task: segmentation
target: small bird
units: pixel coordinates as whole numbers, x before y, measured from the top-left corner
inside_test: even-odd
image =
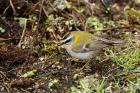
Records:
[[[88,32],[82,31],[71,31],[73,32],[69,32],[64,35],[59,45],[63,45],[64,47],[71,56],[75,58],[85,60],[89,60],[93,58],[93,54],[94,56],[96,52],[94,51],[97,50],[98,50],[102,48],[108,47],[114,45],[123,45],[125,42],[125,40],[119,40],[113,41],[105,39],[104,39],[100,37],[95,36],[95,35]],[[88,63],[87,61],[86,65]]]

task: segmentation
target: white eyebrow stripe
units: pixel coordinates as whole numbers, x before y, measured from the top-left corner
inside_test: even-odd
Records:
[[[66,39],[64,39],[65,42],[73,38],[73,35],[69,35]]]

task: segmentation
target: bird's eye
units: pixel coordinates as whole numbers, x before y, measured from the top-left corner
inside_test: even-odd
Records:
[[[72,39],[69,39],[65,41],[65,44],[68,45],[69,45],[69,44]]]

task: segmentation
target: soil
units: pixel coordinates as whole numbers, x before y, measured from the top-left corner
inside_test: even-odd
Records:
[[[78,71],[87,61],[73,59],[66,51],[64,48],[57,46],[62,36],[67,32],[74,31],[78,29],[83,30],[85,29],[85,23],[87,17],[95,15],[103,21],[100,16],[106,17],[110,20],[113,18],[114,21],[119,21],[117,20],[125,19],[125,15],[123,13],[123,9],[126,4],[133,6],[134,2],[130,0],[114,0],[110,2],[105,1],[108,6],[112,6],[112,14],[106,14],[104,7],[101,2],[95,0],[91,0],[87,3],[81,1],[78,3],[79,0],[68,0],[69,2],[71,1],[73,6],[81,6],[86,9],[81,13],[80,13],[73,9],[66,8],[62,10],[55,6],[53,4],[55,0],[22,0],[24,1],[16,0],[0,0],[0,27],[5,30],[4,32],[0,31],[0,92],[7,93],[20,93],[24,92],[29,93],[64,93],[69,91],[71,86],[79,87],[77,81],[81,78],[92,75],[98,72],[97,79],[101,79],[101,75],[102,76],[108,75],[110,70],[116,67],[116,63],[114,63],[106,58],[104,54],[104,49],[99,56],[106,61],[102,62],[98,60],[92,60],[82,71]],[[132,33],[136,32],[132,23],[130,26],[125,25],[125,23],[121,23],[123,24],[117,26],[121,28],[109,27],[98,33],[98,30],[91,31],[91,28],[86,28],[91,32],[107,39],[117,40],[118,39],[125,39],[126,32],[132,32]],[[50,14],[54,14],[54,18],[60,17],[57,21],[64,29],[63,33],[60,30],[58,24],[54,26],[55,21],[46,22],[46,21]],[[72,25],[72,30],[64,23],[69,20],[73,19],[81,23],[78,26]],[[95,4],[98,6],[96,10],[92,10],[88,5],[90,3]],[[30,76],[24,77],[25,73],[27,73],[34,70],[37,70]],[[53,28],[53,31],[49,31],[47,27]],[[56,80],[56,83],[53,83],[51,87],[49,84]],[[115,4],[121,9],[114,8]],[[135,10],[140,6],[135,5]],[[119,71],[115,71],[111,74],[117,73]],[[74,76],[78,73],[78,75],[75,79]],[[112,79],[107,79],[107,81],[112,81]],[[115,50],[118,51],[118,47],[116,47]],[[49,49],[44,51],[41,49]],[[136,22],[130,21],[134,24]],[[52,47],[48,48],[48,46],[54,46]],[[124,91],[123,89],[119,91]]]

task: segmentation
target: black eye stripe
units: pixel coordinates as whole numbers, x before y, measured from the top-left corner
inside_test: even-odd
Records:
[[[69,39],[65,41],[65,44],[70,42],[72,39]]]
[[[62,39],[63,40],[67,38],[68,36],[69,38],[70,33],[67,33],[67,35],[66,33]]]

